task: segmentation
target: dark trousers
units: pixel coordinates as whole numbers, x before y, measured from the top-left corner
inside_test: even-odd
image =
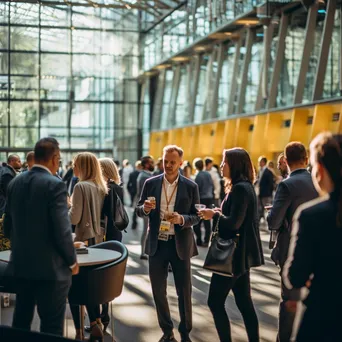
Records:
[[[171,239],[166,242],[158,241],[158,247],[155,255],[149,257],[149,272],[154,300],[156,307],[159,324],[164,333],[169,335],[172,334],[173,327],[173,323],[171,319],[169,307],[167,299],[167,288],[168,266],[171,263],[178,299],[178,303],[180,318],[180,323],[178,329],[182,337],[187,337],[192,328],[192,308],[191,295],[192,289],[191,278],[190,259],[182,260],[179,258],[176,250],[175,239]]]
[[[250,280],[250,276],[249,271],[238,277],[227,277],[216,274],[213,274],[210,285],[208,301],[208,305],[212,313],[217,331],[221,342],[232,342],[231,334],[230,323],[225,307],[225,301],[231,289],[234,294],[236,304],[244,320],[249,342],[255,342],[259,341],[259,334],[258,321],[251,297]]]
[[[272,196],[268,197],[260,197],[259,195],[258,200],[258,205],[259,219],[264,218],[265,218],[265,206],[270,205],[271,205],[273,200]]]
[[[290,342],[291,337],[296,313],[295,312],[291,312],[286,309],[286,303],[291,297],[291,291],[298,291],[297,289],[289,290],[284,284],[281,278],[281,299],[279,309],[279,325],[278,329],[277,342]],[[282,275],[282,269],[280,273]]]
[[[23,279],[16,279],[16,303],[13,318],[12,326],[19,329],[30,330],[34,314],[35,305],[37,305],[37,309],[40,320],[40,331],[46,333],[63,336],[63,325],[66,305],[66,301],[71,283],[71,274],[70,279],[66,281],[29,280]]]
[[[195,228],[193,228],[196,235],[196,240],[198,245],[201,245],[202,243],[201,230],[201,226],[202,222],[204,223],[205,231],[205,235],[204,242],[207,243],[208,243],[210,239],[211,229],[211,220],[201,220],[198,224],[193,227]],[[211,208],[214,200],[212,199],[200,199],[200,203],[206,205],[207,208]]]

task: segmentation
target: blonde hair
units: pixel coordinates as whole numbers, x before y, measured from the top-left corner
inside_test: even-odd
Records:
[[[102,158],[98,160],[102,169],[102,174],[105,179],[108,179],[113,181],[117,184],[119,184],[121,183],[121,179],[116,165],[112,159],[110,158]]]
[[[163,148],[163,155],[164,155],[169,152],[175,152],[175,150],[182,159],[184,153],[183,149],[176,145],[168,145]]]
[[[100,164],[98,160],[94,154],[89,152],[83,152],[76,155],[73,161],[73,165],[77,165],[79,172],[79,177],[80,181],[85,181],[92,180],[102,193],[107,194],[108,190],[106,182],[103,177]]]

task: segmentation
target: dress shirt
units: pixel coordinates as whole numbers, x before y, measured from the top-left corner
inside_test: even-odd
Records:
[[[174,210],[175,202],[177,194],[178,188],[179,174],[177,178],[172,184],[168,182],[164,174],[163,181],[161,194],[160,211],[160,216],[161,220],[163,220],[165,212],[166,212],[167,204],[165,193],[165,189],[166,191],[168,200],[170,200],[172,194],[174,190],[174,192],[173,196],[168,206],[168,211],[170,214],[175,211]],[[173,235],[175,234],[174,225],[175,224],[171,224],[170,226],[169,235]],[[182,215],[182,222],[181,226],[184,225],[184,218]]]

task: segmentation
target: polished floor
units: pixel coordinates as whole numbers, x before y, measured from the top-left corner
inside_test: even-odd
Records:
[[[161,335],[154,307],[148,273],[148,266],[147,261],[140,261],[140,247],[141,221],[140,226],[135,230],[128,229],[128,233],[124,235],[124,242],[127,246],[130,253],[128,263],[124,289],[121,297],[113,302],[114,328],[114,334],[116,342],[157,342]],[[252,294],[259,320],[261,341],[274,342],[276,338],[277,319],[279,295],[279,279],[278,270],[270,259],[270,252],[268,248],[268,234],[262,226],[262,236],[265,258],[266,262],[264,266],[254,269],[251,274],[253,292]],[[206,254],[206,248],[200,248],[200,255],[192,260],[193,304],[193,330],[191,334],[193,342],[219,342],[211,314],[206,304],[211,274],[201,268]],[[240,342],[247,341],[244,324],[235,304],[233,295],[229,295],[226,306],[231,321],[233,338],[233,342]],[[168,281],[168,295],[171,313],[176,327],[175,331],[176,337],[179,337],[177,330],[179,319],[176,291],[173,285],[173,278],[171,272]],[[11,308],[2,309],[2,324],[10,325],[12,317],[14,300],[13,298]],[[66,334],[72,339],[75,333],[71,316],[68,310]],[[39,321],[36,315],[32,328],[38,331]],[[104,341],[111,341],[111,330]]]

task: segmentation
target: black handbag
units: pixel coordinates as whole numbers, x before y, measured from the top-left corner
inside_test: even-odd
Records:
[[[129,219],[126,211],[122,202],[120,198],[115,191],[114,192],[113,196],[116,196],[116,202],[113,220],[114,220],[114,224],[117,229],[121,231],[125,230],[127,227],[129,223]]]
[[[211,241],[207,255],[204,263],[203,268],[211,271],[217,273],[227,276],[234,277],[233,268],[233,259],[237,244],[236,239],[223,239],[219,236],[218,227],[221,215],[219,216],[214,229],[211,237]]]

